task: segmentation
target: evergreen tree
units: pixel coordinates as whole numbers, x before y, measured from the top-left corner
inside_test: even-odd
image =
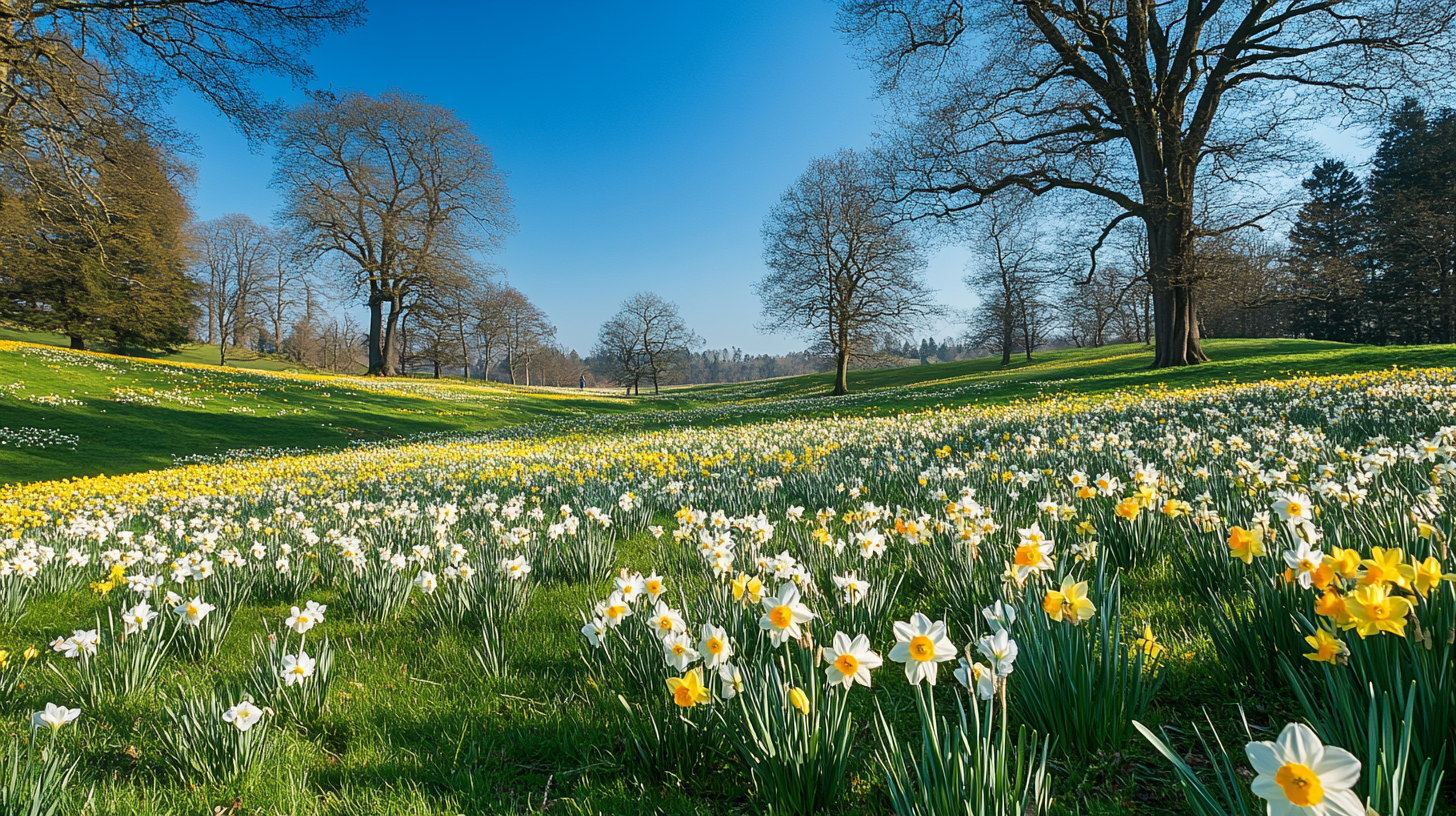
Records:
[[[1362,258],[1367,224],[1364,184],[1342,161],[1327,159],[1315,166],[1303,185],[1311,199],[1301,208],[1289,237],[1291,254],[1290,272],[1296,288],[1295,303],[1290,310],[1290,330],[1296,334],[1315,339],[1354,342],[1361,342],[1367,333],[1363,328],[1367,320],[1366,266]]]
[[[1371,292],[1376,319],[1389,343],[1453,342],[1456,338],[1456,114],[1446,109],[1430,117],[1419,103],[1408,98],[1382,135],[1368,183],[1371,222],[1369,254],[1374,264]]]

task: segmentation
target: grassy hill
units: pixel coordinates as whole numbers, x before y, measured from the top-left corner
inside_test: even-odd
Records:
[[[172,359],[148,359],[86,353],[0,340],[0,484],[169,467],[179,459],[258,449],[328,449],[436,434],[468,433],[525,425],[550,433],[675,425],[719,425],[775,416],[855,412],[877,415],[939,405],[1013,402],[1058,392],[1092,393],[1167,385],[1172,387],[1219,381],[1247,381],[1387,368],[1456,366],[1456,346],[1374,347],[1300,340],[1221,340],[1206,344],[1214,362],[1188,369],[1153,371],[1150,348],[1134,345],[1050,352],[1001,368],[996,358],[852,373],[850,396],[830,399],[831,375],[817,374],[737,384],[688,386],[632,400],[606,393],[514,387],[491,383],[402,379],[386,380],[219,367]]]

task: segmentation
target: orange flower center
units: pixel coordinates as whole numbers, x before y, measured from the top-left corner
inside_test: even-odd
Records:
[[[786,629],[793,623],[793,613],[789,606],[785,605],[780,605],[773,608],[769,614],[770,622],[776,627],[780,629]]]
[[[859,660],[852,655],[846,653],[838,656],[834,662],[835,668],[846,676],[852,676],[856,674],[859,666]]]
[[[1316,805],[1324,800],[1324,792],[1319,777],[1307,766],[1296,763],[1289,763],[1281,767],[1275,775],[1275,781],[1281,788],[1290,802],[1298,806],[1305,807]]]
[[[924,635],[918,635],[911,640],[909,646],[910,655],[916,660],[922,662],[930,660],[935,656],[935,648],[931,639]]]

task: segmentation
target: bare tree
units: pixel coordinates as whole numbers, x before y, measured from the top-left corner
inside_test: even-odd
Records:
[[[387,376],[396,374],[396,334],[405,312],[431,287],[444,288],[450,275],[462,280],[479,268],[473,257],[498,246],[514,227],[509,194],[488,150],[453,112],[395,89],[376,97],[352,92],[341,97],[318,92],[288,116],[281,128],[273,182],[284,198],[282,217],[302,239],[307,253],[334,258],[369,307],[369,373]]]
[[[1205,361],[1198,333],[1196,242],[1203,236],[1257,224],[1265,214],[1250,206],[1212,210],[1200,203],[1212,187],[1250,189],[1270,172],[1307,159],[1300,140],[1309,123],[1334,113],[1375,114],[1412,88],[1450,89],[1456,63],[1456,7],[1446,0],[1260,0],[1252,2],[1134,0],[1095,4],[1072,0],[990,0],[978,3],[871,0],[844,5],[841,27],[865,48],[895,113],[896,125],[882,147],[895,168],[892,196],[916,217],[950,217],[1008,189],[1097,197],[1117,208],[1102,236],[1129,219],[1140,220],[1147,234],[1156,341],[1155,367]],[[1225,199],[1251,206],[1258,195]],[[1094,270],[1100,240],[1091,247]]]
[[[269,136],[279,108],[252,87],[251,76],[261,73],[282,77],[301,88],[313,75],[303,56],[329,32],[340,32],[364,22],[364,0],[0,0],[0,163],[19,169],[15,176],[23,181],[38,181],[37,164],[61,167],[70,195],[91,204],[104,203],[96,183],[95,151],[84,146],[99,140],[96,124],[111,121],[146,123],[149,140],[162,145],[176,140],[164,108],[178,87],[194,91],[232,121],[255,144]],[[51,212],[62,198],[49,200],[39,211]]]
[[[814,160],[773,207],[763,229],[765,262],[770,271],[754,287],[761,300],[764,330],[805,334],[835,359],[834,395],[848,393],[847,374],[850,361],[871,355],[884,334],[906,337],[940,311],[922,277],[926,263],[904,226],[892,221],[878,196],[878,184],[864,158],[850,150]]]
[[[257,317],[267,336],[264,344],[274,353],[281,353],[285,334],[297,310],[305,305],[310,289],[306,267],[300,264],[291,249],[291,240],[287,233],[269,228],[265,234],[266,254],[260,274],[256,300]]]
[[[703,342],[683,321],[676,305],[651,292],[638,292],[623,302],[617,314],[604,324],[598,338],[599,356],[615,370],[606,373],[619,384],[639,386],[644,377],[652,382],[654,393],[660,393],[660,385],[676,378],[687,364],[688,355]]]
[[[243,214],[231,214],[198,224],[193,232],[195,266],[194,277],[199,285],[208,322],[208,339],[219,347],[219,365],[228,365],[228,348],[245,346],[244,335],[253,325],[252,321],[273,266],[274,238],[269,229]]]
[[[531,365],[537,355],[546,349],[554,347],[556,330],[545,313],[516,288],[506,286],[501,288],[499,295],[502,324],[501,343],[504,354],[504,362],[510,383],[517,384],[519,379],[525,381],[521,384],[529,385]]]
[[[1020,346],[1029,362],[1034,350],[1045,342],[1048,305],[1042,293],[1050,287],[1054,276],[1050,258],[1044,246],[1025,196],[1006,195],[986,204],[972,231],[984,258],[978,269],[965,277],[965,283],[981,296],[980,315],[972,332],[977,343],[1000,352],[1003,366],[1010,365],[1014,348]]]

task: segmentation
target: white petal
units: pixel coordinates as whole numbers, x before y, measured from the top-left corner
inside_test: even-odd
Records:
[[[1289,723],[1282,731],[1277,742],[1285,757],[1285,762],[1295,762],[1312,768],[1321,760],[1324,751],[1322,743],[1312,729],[1301,723]]]
[[[1335,746],[1326,746],[1320,761],[1310,767],[1320,778],[1321,783],[1327,792],[1335,790],[1348,790],[1354,787],[1360,776],[1361,764],[1348,750]]]
[[[1326,796],[1322,804],[1330,816],[1366,816],[1367,812],[1364,806],[1353,792],[1349,790],[1333,790],[1326,789]]]
[[[1259,741],[1246,744],[1246,755],[1255,771],[1262,776],[1267,776],[1272,785],[1272,778],[1277,772],[1282,763],[1278,757],[1273,742]]]

